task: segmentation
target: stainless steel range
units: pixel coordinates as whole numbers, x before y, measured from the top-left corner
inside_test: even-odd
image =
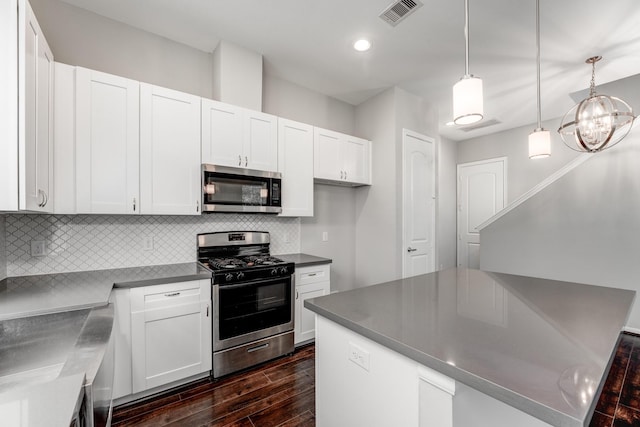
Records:
[[[294,349],[294,264],[269,255],[270,237],[268,232],[220,232],[198,234],[198,261],[212,271],[213,329],[213,377],[219,377],[243,369],[288,353],[292,353]]]

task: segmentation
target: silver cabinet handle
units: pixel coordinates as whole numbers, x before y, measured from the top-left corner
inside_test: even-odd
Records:
[[[245,167],[249,166],[248,165],[248,158],[249,157],[245,156]]]
[[[310,273],[307,275],[311,277],[316,276],[316,273]]]
[[[41,199],[40,203],[38,203],[38,207],[44,207],[45,205],[45,198],[46,198],[44,190],[38,189],[38,195],[39,195]]]
[[[136,199],[134,196],[133,201],[133,212],[137,211],[136,210]]]
[[[170,293],[164,295],[167,297],[171,297],[178,296],[182,293],[180,292],[173,292],[175,293]]]
[[[196,200],[196,212],[199,212],[199,200]]]
[[[295,299],[297,300],[299,297],[298,290],[296,290],[296,294]]]
[[[42,207],[45,207],[47,205],[48,201],[48,195],[44,190],[43,192],[45,199],[43,204]]]
[[[341,179],[344,179],[344,173],[341,169],[340,173]]]
[[[209,305],[207,305],[206,308],[206,317],[209,317]]]
[[[414,252],[418,250],[415,248],[408,247],[407,250],[407,252]]]
[[[345,170],[344,175],[345,181],[347,178],[347,170],[346,172]]]
[[[239,163],[238,161],[238,166],[241,166],[242,164],[242,160],[241,155],[238,155]]]

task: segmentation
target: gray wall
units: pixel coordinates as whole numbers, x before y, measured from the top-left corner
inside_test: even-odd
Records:
[[[6,255],[5,220],[5,216],[0,214],[0,280],[1,280],[7,277],[7,264]]]
[[[391,88],[360,105],[356,109],[356,129],[361,136],[372,141],[372,187],[356,188],[356,286],[365,286],[402,277],[402,254],[400,250],[402,243],[402,180],[402,129],[406,128],[434,138],[437,144],[440,140],[437,131],[437,113],[425,100],[398,88]]]
[[[351,188],[327,185],[316,184],[314,188],[314,217],[301,218],[300,235],[301,239],[300,248],[302,252],[333,259],[331,267],[331,291],[342,291],[355,287],[355,256],[356,252],[355,239],[355,190]],[[328,234],[328,241],[322,241],[322,234],[325,230]]]
[[[552,142],[551,149],[551,157],[533,160],[528,159],[528,135],[535,128],[534,124],[464,141],[458,142],[458,151],[457,164],[507,156],[507,202],[510,203],[556,171],[560,169],[579,154],[565,146],[556,131],[560,123],[560,118],[542,122],[543,127],[551,131]]]
[[[640,209],[640,182],[638,171],[640,160],[640,134],[636,128],[628,137],[617,146],[596,155],[497,221],[481,231],[481,269],[486,270],[630,289],[640,291],[640,265],[638,261],[640,253],[640,226],[638,220]],[[640,329],[640,305],[636,303],[627,324],[633,328]]]
[[[444,269],[456,266],[457,250],[456,244],[457,216],[456,206],[457,200],[456,166],[458,146],[456,142],[441,137],[440,140],[438,156],[438,190],[437,194],[438,212],[436,235],[438,252],[437,269]]]
[[[212,97],[212,54],[207,53],[98,15],[57,0],[29,0],[32,6],[54,55],[56,61],[72,65],[81,66],[162,86],[205,97]]]

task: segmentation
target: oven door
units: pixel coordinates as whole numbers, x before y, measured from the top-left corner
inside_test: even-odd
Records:
[[[280,278],[261,280],[230,285],[213,285],[214,312],[213,337],[214,352],[240,345],[259,339],[292,330],[294,325],[294,292],[293,275]]]

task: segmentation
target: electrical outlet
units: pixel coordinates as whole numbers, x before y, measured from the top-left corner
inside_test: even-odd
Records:
[[[152,251],[154,248],[154,237],[152,236],[145,236],[144,238],[143,245],[143,249],[146,251]]]
[[[31,242],[31,256],[34,257],[41,257],[46,256],[46,248],[45,241],[43,240],[34,240],[32,241]]]
[[[327,231],[323,231],[322,236],[322,241],[327,242],[329,240],[328,237],[328,233]]]
[[[369,352],[355,344],[350,342],[349,345],[349,360],[350,360],[368,372],[369,370],[370,355]]]

